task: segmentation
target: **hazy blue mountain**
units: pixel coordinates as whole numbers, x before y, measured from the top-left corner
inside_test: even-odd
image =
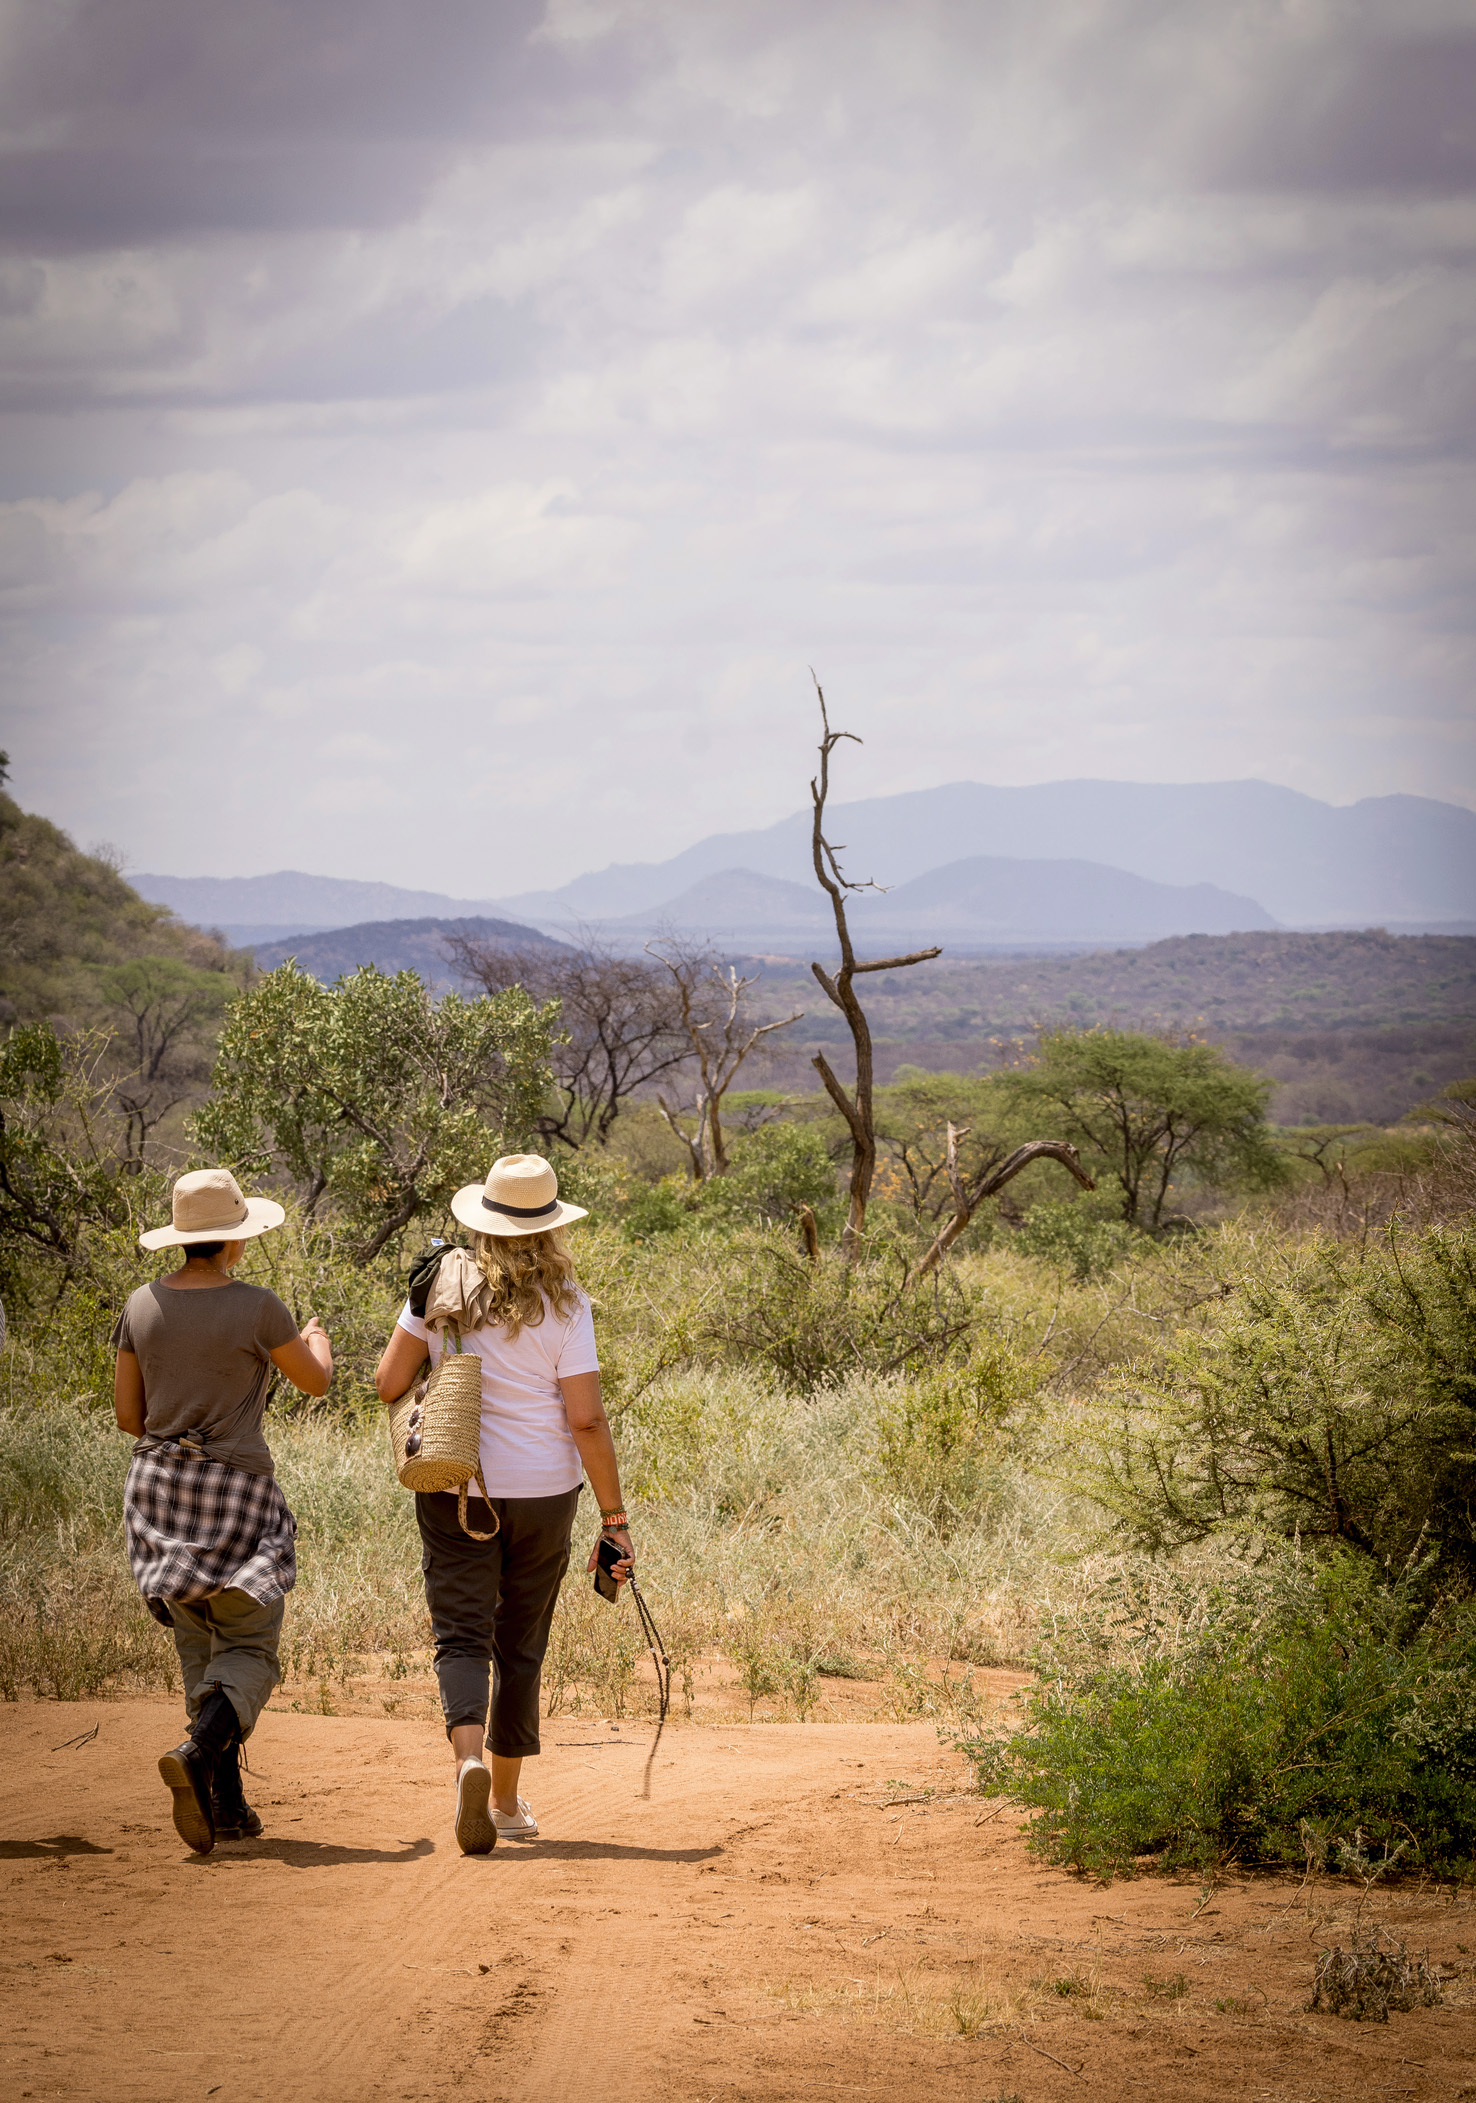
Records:
[[[669,926],[676,930],[708,932],[716,936],[762,929],[833,929],[833,918],[828,899],[816,884],[805,886],[740,867],[709,875],[651,910],[592,924],[618,930]]]
[[[1277,921],[1298,925],[1441,924],[1476,921],[1476,813],[1427,798],[1397,795],[1336,807],[1298,792],[1254,780],[1230,783],[1171,785],[1080,781],[1011,788],[961,783],[834,806],[830,834],[847,842],[847,873],[897,886],[958,860],[979,857],[1085,859],[1168,885],[1210,884],[1255,900]],[[652,912],[706,877],[737,868],[799,884],[812,883],[809,812],[804,810],[759,831],[713,835],[663,863],[618,865],[577,878],[559,890],[506,898],[501,908],[538,920],[607,919]]]
[[[269,971],[292,956],[303,971],[326,983],[371,963],[386,973],[413,969],[430,985],[444,989],[458,983],[446,960],[445,937],[451,933],[511,947],[553,951],[565,946],[535,928],[498,918],[473,916],[456,918],[393,919],[298,936],[286,941],[262,945],[254,951],[259,968]]]
[[[1456,929],[1476,925],[1476,813],[1431,799],[1391,795],[1340,808],[1265,782],[1171,785],[1078,781],[1010,789],[963,783],[834,806],[831,836],[847,841],[847,872],[899,887],[964,861],[1089,862],[1164,886],[1210,886],[1261,906],[1268,924]],[[643,921],[698,909],[687,895],[710,879],[778,882],[810,892],[824,916],[810,861],[810,814],[805,810],[759,831],[713,835],[663,863],[614,865],[551,891],[477,900],[292,871],[251,878],[137,877],[134,888],[197,924],[219,927],[237,943],[281,942],[310,931],[417,918],[509,917],[564,929],[581,922]],[[779,916],[772,897],[761,924],[807,927],[811,916],[792,898]],[[681,922],[720,931],[738,908],[719,890],[710,906],[718,920]]]
[[[298,871],[282,871],[262,876],[222,878],[130,875],[129,882],[146,900],[167,906],[191,924],[221,928],[228,938],[242,945],[283,940],[306,933],[392,920],[431,917],[450,919],[500,912],[497,900],[468,900],[381,883],[320,876]]]
[[[1104,864],[1079,859],[1033,860],[978,856],[954,862],[900,885],[885,897],[865,897],[865,924],[898,928],[921,935],[931,928],[939,939],[1017,943],[1029,939],[1095,941],[1157,939],[1172,935],[1213,934],[1274,929],[1277,923],[1257,901],[1208,883],[1180,885],[1156,882]]]
[[[848,908],[853,935],[860,944],[939,941],[966,947],[1153,940],[1176,934],[1208,934],[1271,929],[1277,924],[1256,901],[1208,885],[1168,886],[1093,862],[970,857],[929,872],[887,893],[852,893]],[[823,891],[736,868],[707,877],[652,910],[593,925],[615,937],[646,935],[665,927],[759,948],[834,942],[831,909]]]

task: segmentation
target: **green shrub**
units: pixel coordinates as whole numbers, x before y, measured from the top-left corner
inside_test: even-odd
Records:
[[[1014,1238],[1016,1247],[1082,1284],[1107,1275],[1130,1249],[1137,1238],[1121,1221],[1108,1220],[1077,1199],[1046,1199],[1035,1202]]]
[[[695,1209],[701,1219],[720,1225],[790,1225],[800,1205],[808,1205],[820,1218],[839,1211],[835,1169],[821,1132],[812,1125],[775,1122],[731,1142],[729,1173],[708,1179],[696,1192]]]
[[[876,1236],[865,1260],[848,1266],[829,1253],[818,1263],[807,1259],[789,1237],[772,1230],[739,1234],[703,1265],[700,1302],[690,1326],[692,1354],[701,1361],[762,1366],[788,1392],[807,1393],[841,1382],[857,1372],[884,1373],[919,1369],[941,1362],[966,1343],[978,1314],[956,1272],[937,1273],[922,1292],[912,1284],[908,1248]]]
[[[1120,1379],[1121,1415],[1104,1429],[1101,1465],[1091,1487],[1138,1543],[1156,1553],[1210,1537],[1228,1527],[1267,1527],[1289,1538],[1345,1544],[1395,1568],[1431,1547],[1470,1571],[1476,1562],[1476,1240],[1470,1230],[1438,1230],[1352,1248],[1331,1242],[1247,1247],[1243,1267],[1226,1278],[1224,1306],[1203,1326],[1172,1329],[1165,1344]]]
[[[693,1215],[690,1178],[672,1173],[656,1183],[637,1186],[623,1203],[620,1214],[622,1226],[633,1241],[638,1243],[675,1232],[690,1223]]]
[[[916,1380],[896,1382],[878,1415],[876,1468],[884,1485],[920,1510],[943,1538],[974,1514],[997,1483],[1008,1450],[1007,1429],[1039,1387],[1039,1369],[1017,1355],[1004,1341],[987,1335],[978,1339],[964,1363],[945,1365]]]
[[[1029,1847],[1042,1858],[1103,1876],[1130,1871],[1148,1858],[1166,1870],[1258,1863],[1305,1864],[1310,1853],[1366,1862],[1371,1847],[1433,1872],[1460,1871],[1476,1851],[1476,1608],[1454,1606],[1420,1618],[1413,1585],[1381,1591],[1365,1568],[1344,1557],[1326,1568],[1288,1567],[1172,1613],[1145,1587],[1113,1629],[1105,1612],[1091,1640],[1079,1629],[1038,1656],[1039,1682],[1024,1698],[1025,1725],[1006,1739],[967,1742],[984,1793],[1009,1796],[1039,1814],[1029,1826]]]

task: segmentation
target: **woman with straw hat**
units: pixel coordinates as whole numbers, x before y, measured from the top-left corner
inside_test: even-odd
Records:
[[[469,1496],[465,1528],[459,1523],[456,1491],[416,1495],[443,1716],[457,1774],[456,1837],[464,1853],[487,1853],[501,1837],[532,1838],[539,1828],[518,1787],[523,1759],[539,1754],[539,1677],[586,1471],[601,1508],[601,1531],[620,1551],[613,1575],[622,1583],[635,1565],[613,1443],[602,1403],[590,1300],[578,1286],[561,1229],[587,1213],[560,1200],[554,1168],[536,1153],[497,1159],[484,1182],[467,1185],[451,1201],[454,1218],[472,1231],[472,1249],[446,1249],[428,1285],[424,1267],[415,1268],[423,1313],[407,1302],[376,1372],[377,1392],[391,1405],[408,1391],[428,1357],[438,1362],[443,1329],[451,1325],[482,1362],[481,1470],[487,1496]]]
[[[242,1794],[238,1755],[279,1675],[278,1646],[286,1593],[295,1582],[295,1523],[278,1486],[261,1427],[274,1366],[309,1396],[326,1394],[333,1371],[329,1339],[315,1316],[302,1329],[274,1292],[229,1277],[250,1240],[283,1224],[283,1207],[268,1199],[244,1197],[231,1172],[211,1167],[181,1176],[173,1187],[171,1224],[139,1236],[144,1249],[182,1248],[181,1268],[134,1291],[114,1329],[116,1419],[137,1440],[125,1487],[125,1527],[132,1572],[152,1615],[175,1633],[190,1723],[189,1736],[159,1760],[160,1773],[173,1794],[173,1824],[191,1848],[207,1854],[217,1840],[256,1837],[263,1825]]]

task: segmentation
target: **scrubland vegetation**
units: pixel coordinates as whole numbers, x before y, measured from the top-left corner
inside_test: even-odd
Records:
[[[715,1659],[747,1713],[823,1721],[843,1690],[864,1686],[873,1714],[929,1718],[969,1749],[982,1787],[1032,1810],[1031,1844],[1044,1858],[1104,1874],[1153,1863],[1212,1875],[1229,1862],[1464,1875],[1476,1854],[1476,1090],[1460,1088],[1405,1127],[1271,1128],[1264,1084],[1202,1042],[1109,1029],[1050,1032],[998,1073],[907,1075],[875,1095],[876,1172],[861,1236],[847,1187],[853,1135],[826,1095],[727,1090],[720,1147],[697,1147],[668,1061],[665,1106],[637,1084],[579,1122],[584,1096],[553,1078],[569,1017],[546,986],[435,1004],[416,979],[365,973],[328,991],[284,968],[241,991],[226,1010],[208,1101],[167,1147],[134,1142],[101,1028],[16,1022],[0,1048],[0,1288],[11,1323],[0,1366],[0,1694],[75,1697],[171,1683],[173,1651],[136,1601],[121,1549],[120,1503],[128,1443],[112,1429],[108,1329],[127,1292],[162,1262],[136,1248],[139,1225],[166,1216],[170,1176],[193,1158],[226,1158],[289,1203],[288,1228],[253,1244],[242,1270],[329,1325],[340,1370],[323,1405],[279,1391],[268,1428],[300,1534],[300,1580],[288,1606],[286,1697],[327,1707],[343,1679],[369,1676],[391,1711],[426,1660],[412,1503],[394,1481],[370,1373],[400,1302],[405,1262],[446,1225],[449,1191],[553,1120],[583,1143],[550,1141],[565,1189],[593,1211],[570,1238],[592,1296],[646,1591],[665,1631],[682,1707],[700,1714]],[[544,1685],[549,1712],[638,1713],[648,1701],[633,1616],[568,1586]],[[1044,1137],[1075,1146],[1090,1192],[1048,1158],[969,1207],[1011,1148]],[[1034,1675],[1017,1708],[983,1677],[1003,1665]],[[924,1260],[961,1207],[969,1220],[940,1261]]]

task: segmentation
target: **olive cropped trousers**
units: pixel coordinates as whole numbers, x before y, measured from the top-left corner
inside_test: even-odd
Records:
[[[280,1678],[279,1649],[285,1602],[280,1595],[265,1605],[234,1586],[191,1604],[168,1602],[191,1725],[197,1720],[209,1693],[217,1687],[228,1696],[236,1712],[243,1740],[251,1734],[260,1712]]]
[[[490,1541],[471,1540],[458,1523],[456,1496],[444,1493],[417,1494],[415,1502],[422,1542],[425,1591],[433,1627],[435,1666],[447,1732],[469,1722],[483,1726],[492,1755],[514,1759],[538,1754],[540,1676],[556,1601],[567,1566],[580,1488],[539,1498],[492,1498],[490,1507],[478,1496],[468,1498],[467,1524],[480,1533],[490,1532],[494,1513],[499,1524]]]

